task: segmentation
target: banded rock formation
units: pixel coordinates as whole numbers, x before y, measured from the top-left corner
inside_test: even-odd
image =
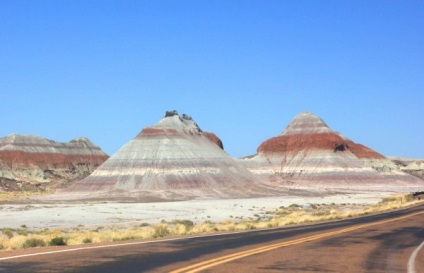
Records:
[[[257,182],[257,178],[223,151],[221,140],[211,132],[203,132],[190,116],[184,115],[180,117],[176,111],[166,112],[164,117],[154,126],[144,128],[135,138],[125,145],[89,176],[67,188],[63,192],[90,192],[92,198],[94,193],[101,198],[111,199],[109,198],[132,197],[142,201],[157,200],[177,200],[198,198],[202,199],[213,198],[235,198],[270,195],[274,192]]]
[[[54,187],[67,182],[81,179],[90,174],[96,168],[108,158],[108,155],[86,138],[76,138],[67,143],[62,143],[36,136],[12,134],[8,136],[0,139],[0,188],[5,190],[10,189],[16,190],[21,187],[24,189],[31,189],[31,185],[37,185],[43,187]]]
[[[391,161],[380,154],[365,146],[355,143],[332,129],[321,119],[309,112],[303,112],[294,118],[281,135],[268,139],[259,146],[256,155],[242,159],[241,160],[250,171],[278,184],[289,186],[331,188],[364,188],[364,186],[385,186],[389,183],[394,186],[413,186],[422,185],[422,181],[404,173],[392,165]]]
[[[390,160],[402,171],[420,178],[424,180],[424,160],[422,159],[405,158],[395,157],[390,157]]]

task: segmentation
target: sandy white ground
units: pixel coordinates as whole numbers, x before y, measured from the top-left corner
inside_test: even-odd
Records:
[[[56,228],[64,229],[77,227],[94,228],[101,226],[135,226],[144,223],[156,224],[163,220],[167,221],[180,220],[191,220],[197,223],[206,221],[219,222],[228,220],[235,221],[251,217],[255,219],[269,211],[273,211],[282,206],[288,206],[292,204],[304,205],[311,204],[344,204],[365,204],[376,203],[389,193],[359,193],[341,194],[319,197],[306,197],[292,196],[244,199],[210,200],[199,200],[150,203],[107,203],[103,202],[62,204],[8,204],[0,205],[0,228],[18,228],[25,224],[29,229]]]

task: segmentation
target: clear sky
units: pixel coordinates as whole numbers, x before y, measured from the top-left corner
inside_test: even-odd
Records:
[[[324,119],[328,125],[354,141],[368,146],[385,155],[424,158],[424,1],[357,0],[333,1],[304,0],[252,1],[187,0],[113,1],[60,0],[18,1],[0,0],[0,138],[13,133],[36,135],[63,142],[82,136],[87,137],[111,155],[146,127],[159,121],[166,110],[174,109],[192,116],[202,129],[215,132],[223,141],[227,153],[236,157],[254,154],[262,141],[279,134],[298,113],[308,110]]]

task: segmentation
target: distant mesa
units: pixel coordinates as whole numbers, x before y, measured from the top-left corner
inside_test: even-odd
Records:
[[[162,200],[174,200],[220,198],[237,198],[258,196],[273,195],[274,191],[261,184],[255,176],[224,152],[222,142],[215,134],[203,131],[190,116],[184,114],[180,117],[177,111],[167,111],[164,116],[156,125],[144,128],[135,138],[125,145],[85,179],[76,182],[62,192],[67,193],[90,193],[92,198],[95,194],[100,198],[134,198],[145,201]]]
[[[54,188],[72,181],[81,179],[88,175],[109,157],[109,156],[87,138],[76,138],[67,143],[63,143],[36,136],[28,135],[12,134],[0,139],[0,190],[16,190],[40,188]]]
[[[364,186],[382,187],[391,186],[423,185],[421,181],[399,170],[392,161],[373,150],[363,145],[355,143],[332,129],[320,118],[309,112],[303,112],[296,116],[283,132],[279,136],[273,137],[263,142],[257,149],[257,154],[240,160],[249,170],[265,179],[280,185],[314,188],[318,187],[327,188],[365,188]]]

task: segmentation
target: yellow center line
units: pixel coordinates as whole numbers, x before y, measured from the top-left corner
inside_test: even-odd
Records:
[[[298,239],[282,242],[266,246],[256,248],[227,255],[205,261],[172,271],[170,273],[193,273],[201,271],[206,269],[212,267],[225,263],[238,259],[272,250],[288,246],[299,244],[324,238],[353,231],[364,228],[388,223],[404,219],[418,215],[424,214],[424,211],[415,213],[391,219],[387,220],[384,220],[372,223],[364,224],[329,232]]]

